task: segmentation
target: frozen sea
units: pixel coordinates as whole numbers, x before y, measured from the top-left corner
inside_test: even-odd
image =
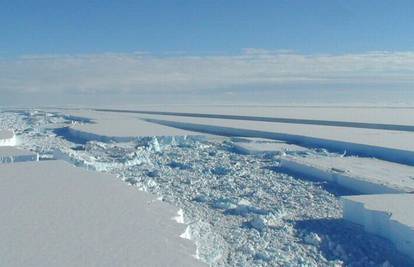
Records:
[[[308,154],[320,157],[335,157],[340,155],[325,150],[300,147],[275,152],[265,151],[254,153],[244,153],[237,149],[239,143],[257,142],[256,140],[213,136],[140,137],[128,142],[106,142],[78,140],[67,137],[61,129],[74,124],[92,123],[86,119],[67,116],[57,111],[53,112],[38,110],[18,110],[0,112],[0,128],[15,130],[18,146],[38,153],[41,160],[56,158],[65,160],[76,166],[102,172],[112,173],[125,183],[157,195],[161,199],[182,209],[183,219],[189,228],[181,237],[191,239],[197,246],[197,257],[212,266],[414,266],[413,261],[398,252],[389,241],[363,231],[362,227],[343,220],[339,197],[354,193],[340,187],[284,171],[279,167],[281,152],[293,157]],[[278,141],[265,141],[270,143]]]

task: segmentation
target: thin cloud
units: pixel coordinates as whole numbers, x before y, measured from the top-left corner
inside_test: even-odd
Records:
[[[165,56],[158,56],[145,53],[117,54],[112,53],[85,55],[45,55],[27,56],[14,59],[0,60],[0,92],[4,92],[75,93],[121,92],[126,93],[153,92],[169,90],[174,91],[204,91],[223,88],[230,88],[235,91],[237,87],[255,86],[256,89],[262,86],[301,84],[312,86],[320,84],[334,84],[344,83],[348,84],[389,85],[414,85],[414,52],[394,52],[380,51],[356,54],[330,55],[325,54],[311,55],[305,55],[286,50],[271,51],[251,48],[238,55],[215,55],[193,56],[182,54],[172,54]]]

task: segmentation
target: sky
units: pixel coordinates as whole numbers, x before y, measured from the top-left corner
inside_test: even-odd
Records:
[[[356,102],[360,101],[404,103],[414,98],[414,1],[356,0],[274,1],[214,1],[155,1],[84,1],[0,0],[0,83],[1,105],[36,104],[72,104],[97,105],[172,102],[176,103],[229,102],[235,101],[274,104],[289,102]]]

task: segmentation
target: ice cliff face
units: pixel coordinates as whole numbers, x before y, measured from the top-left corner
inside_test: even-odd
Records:
[[[310,180],[305,177],[285,173],[279,168],[280,156],[284,153],[294,154],[311,153],[329,155],[326,151],[305,149],[280,153],[241,153],[234,149],[234,143],[239,141],[228,138],[184,138],[158,137],[138,138],[129,142],[110,142],[88,141],[82,144],[58,135],[54,129],[68,126],[72,121],[60,114],[38,111],[22,113],[0,113],[2,123],[9,127],[13,126],[21,141],[21,147],[30,149],[39,153],[41,159],[53,158],[61,158],[77,166],[99,171],[113,173],[128,184],[136,186],[143,190],[156,194],[164,201],[177,205],[183,211],[179,219],[189,225],[181,237],[193,240],[197,246],[197,257],[213,266],[330,266],[353,265],[360,266],[379,265],[389,261],[396,265],[411,264],[410,260],[398,254],[389,242],[364,233],[360,228],[341,220],[341,206],[337,196],[343,194],[339,189],[331,187],[324,182]]]

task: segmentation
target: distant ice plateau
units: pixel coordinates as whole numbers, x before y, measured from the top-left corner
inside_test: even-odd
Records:
[[[146,107],[148,112],[123,111],[117,110],[50,109],[17,110],[0,112],[0,129],[12,129],[18,150],[41,161],[16,163],[18,158],[0,161],[0,168],[8,168],[8,172],[0,172],[0,177],[11,190],[10,194],[22,190],[24,186],[43,186],[42,184],[30,185],[37,172],[27,174],[27,179],[12,181],[7,173],[18,172],[17,164],[47,164],[53,169],[64,161],[79,168],[108,173],[141,190],[156,195],[161,202],[155,199],[149,200],[177,207],[173,214],[157,211],[151,206],[144,208],[141,200],[121,204],[126,208],[140,210],[140,215],[146,218],[138,228],[152,227],[150,221],[156,221],[170,229],[181,229],[165,233],[172,247],[154,257],[162,257],[156,261],[150,252],[131,256],[121,253],[109,254],[103,259],[132,259],[124,264],[129,267],[134,262],[161,264],[180,258],[185,263],[170,263],[179,266],[205,263],[211,266],[380,266],[409,266],[414,264],[414,256],[412,246],[414,229],[412,211],[414,183],[414,139],[412,109],[387,111],[356,108],[343,109],[330,107],[328,112],[322,108],[263,108],[243,107],[233,108],[199,107],[199,117],[194,110],[186,107],[165,107],[159,112],[154,108]],[[48,181],[43,190],[56,195],[61,185],[52,186]],[[168,244],[155,238],[146,243],[153,248]],[[114,240],[133,242],[133,238],[119,232]],[[18,201],[36,200],[38,196],[32,193],[25,198],[19,193]],[[107,210],[109,214],[117,209],[111,196]],[[118,191],[127,186],[115,181],[110,182]],[[5,245],[1,250],[17,255],[12,246]],[[7,158],[9,147],[0,151],[0,158]],[[259,120],[277,116],[278,122]],[[71,183],[80,185],[85,182],[71,179]],[[126,221],[133,221],[134,214],[128,214]],[[144,234],[138,230],[134,235],[139,239]],[[13,236],[8,232],[3,234],[14,242]],[[174,226],[175,222],[184,223],[184,228]],[[89,208],[83,207],[76,212],[87,212]],[[113,197],[124,194],[113,191]],[[99,228],[89,233],[99,233]],[[39,215],[48,224],[48,219]],[[30,236],[21,236],[22,241]],[[196,246],[192,251],[191,242]],[[6,225],[16,224],[11,221]]]

